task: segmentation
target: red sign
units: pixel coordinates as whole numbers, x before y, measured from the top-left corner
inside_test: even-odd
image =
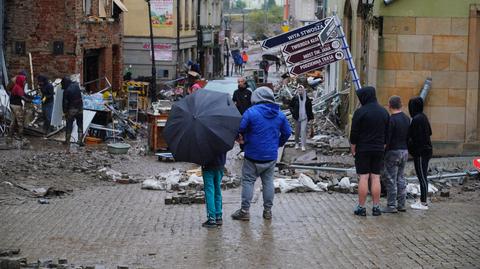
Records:
[[[294,66],[289,69],[289,73],[292,75],[301,75],[301,74],[309,72],[313,70],[316,70],[327,65],[343,59],[344,58],[344,54],[340,49],[329,54],[323,55],[320,57]]]
[[[340,41],[336,40],[333,40],[322,46],[320,45],[315,46],[303,51],[291,55],[286,57],[285,62],[286,60],[287,65],[291,65],[302,62],[306,60],[311,60],[315,58],[318,58],[324,55],[329,52],[339,49],[341,46]]]
[[[478,170],[480,171],[480,157],[477,158],[476,157],[473,161],[473,164],[477,169]]]

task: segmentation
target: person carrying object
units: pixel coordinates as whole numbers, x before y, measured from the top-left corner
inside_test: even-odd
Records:
[[[62,104],[64,113],[66,118],[66,137],[65,144],[67,148],[67,154],[69,151],[69,146],[71,138],[71,134],[73,129],[73,122],[76,121],[78,132],[78,144],[83,147],[83,101],[81,92],[79,84],[70,80],[70,78],[66,77],[61,80],[61,86],[64,91],[63,96],[63,100]]]

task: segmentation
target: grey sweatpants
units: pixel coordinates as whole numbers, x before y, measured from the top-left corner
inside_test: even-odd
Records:
[[[241,208],[245,211],[249,210],[251,201],[253,197],[254,189],[254,185],[257,177],[261,177],[262,183],[264,209],[269,210],[273,207],[274,191],[274,187],[273,178],[276,160],[266,163],[256,163],[246,159],[244,159],[242,170],[242,199]]]
[[[299,141],[301,138],[301,146],[304,147],[306,146],[307,134],[307,125],[308,121],[306,120],[302,120],[304,121],[295,121],[295,142],[297,145]]]
[[[387,178],[386,182],[387,198],[387,205],[390,207],[405,207],[406,191],[406,184],[404,175],[404,171],[408,158],[408,150],[390,150],[385,153],[385,173]]]

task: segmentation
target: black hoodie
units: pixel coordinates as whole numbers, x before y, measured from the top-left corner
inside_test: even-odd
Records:
[[[43,75],[39,75],[37,78],[38,81],[42,84],[40,88],[42,94],[45,99],[44,103],[46,104],[50,103],[54,101],[54,90],[53,85],[49,82],[47,77]]]
[[[63,98],[63,109],[64,113],[67,113],[69,109],[79,109],[79,110],[83,109],[83,101],[80,88],[78,83],[77,82],[73,82],[68,78],[66,77],[61,80],[62,89],[64,89]]]
[[[353,116],[350,137],[350,143],[356,145],[356,152],[382,152],[385,150],[386,138],[388,129],[389,115],[385,108],[379,105],[376,98],[374,87],[366,87],[357,91],[357,95],[362,105],[360,108],[355,111]]]
[[[408,132],[408,139],[407,144],[409,153],[415,157],[423,156],[424,157],[432,157],[432,146],[430,137],[432,133],[431,127],[427,117],[423,112],[424,103],[422,97],[414,97],[410,99],[408,107],[410,115],[412,119]]]

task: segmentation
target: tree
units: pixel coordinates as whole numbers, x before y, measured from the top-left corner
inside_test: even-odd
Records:
[[[283,20],[283,9],[276,5],[268,9],[267,17],[268,25],[265,25],[266,18],[265,15],[265,10],[257,10],[253,11],[248,14],[248,25],[247,23],[248,31],[250,32],[258,39],[262,39],[268,34],[269,30],[269,26],[278,27],[280,30],[280,26]]]
[[[235,4],[235,8],[240,9],[244,9],[246,7],[246,3],[245,2],[241,0],[237,0]]]
[[[268,0],[267,4],[266,2],[267,6],[267,9],[271,9],[275,7],[276,7],[276,5],[275,0]],[[262,6],[264,10],[265,8],[265,0],[263,5]]]

